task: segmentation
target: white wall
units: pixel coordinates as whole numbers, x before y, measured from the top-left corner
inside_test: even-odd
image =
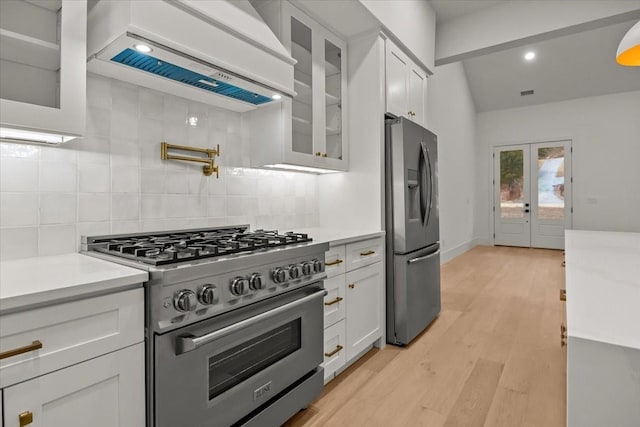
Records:
[[[0,259],[12,259],[41,255],[51,255],[78,251],[81,236],[249,223],[253,227],[289,229],[317,226],[317,179],[314,175],[248,169],[250,150],[241,137],[241,118],[239,114],[94,75],[88,75],[87,137],[60,147],[50,147],[9,143],[0,143]],[[206,148],[220,144],[222,156],[215,161],[221,165],[220,179],[203,176],[202,165],[160,160],[160,141]],[[188,116],[198,116],[197,127],[187,125]]]
[[[435,74],[428,79],[428,120],[427,127],[438,135],[438,156],[440,235],[442,247],[442,263],[470,249],[474,245],[473,238],[474,219],[476,202],[474,182],[476,163],[475,126],[476,114],[463,67],[460,62],[437,67]]]
[[[547,141],[568,138],[573,140],[573,229],[640,232],[640,91],[635,91],[520,108],[478,113],[477,118],[477,179],[478,213],[476,225],[476,237],[488,241],[492,228],[490,210],[491,197],[490,176],[492,170],[490,153],[494,144]]]

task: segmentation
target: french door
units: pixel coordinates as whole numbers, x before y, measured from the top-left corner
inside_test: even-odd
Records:
[[[554,141],[541,143],[494,147],[494,243],[500,245],[559,249],[564,249],[564,229],[570,229],[572,224],[571,205],[571,141]]]

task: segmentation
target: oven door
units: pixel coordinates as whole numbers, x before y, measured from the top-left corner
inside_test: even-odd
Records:
[[[155,391],[155,425],[159,427],[192,426],[228,426],[260,407],[298,380],[318,367],[322,361],[323,331],[323,298],[326,291],[314,285],[306,288],[266,300],[202,322],[155,337],[154,387]]]

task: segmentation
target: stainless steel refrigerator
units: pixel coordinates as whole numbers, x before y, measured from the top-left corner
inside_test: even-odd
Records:
[[[441,311],[439,225],[437,179],[437,139],[436,135],[406,118],[385,119],[386,252],[387,341],[393,344],[406,345],[426,328]]]

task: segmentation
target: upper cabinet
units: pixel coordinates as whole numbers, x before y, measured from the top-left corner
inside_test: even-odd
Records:
[[[403,116],[423,126],[426,126],[427,78],[426,72],[411,60],[407,55],[387,38],[386,43],[386,111],[397,116]]]
[[[10,140],[55,143],[61,143],[82,135],[85,129],[86,99],[86,33],[87,5],[86,0],[1,0],[0,5],[0,106],[2,113],[0,120],[0,137]]]
[[[294,89],[297,94],[292,100],[286,100],[279,110],[270,112],[266,109],[248,113],[250,125],[251,138],[254,156],[253,166],[269,166],[294,169],[309,168],[346,171],[348,166],[347,136],[345,129],[346,120],[347,70],[347,47],[345,42],[285,0],[257,4],[259,12],[297,62],[294,66]],[[276,133],[269,137],[263,133],[267,122],[264,115],[270,115],[274,121],[281,114],[283,122]]]

